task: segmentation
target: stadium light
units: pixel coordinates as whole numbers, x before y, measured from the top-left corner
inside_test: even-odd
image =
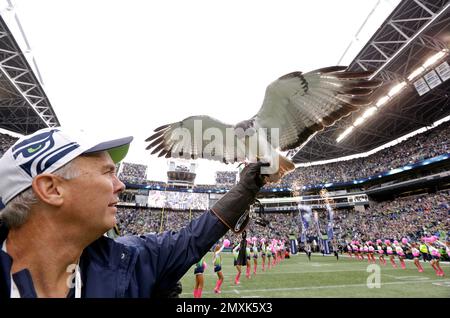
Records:
[[[365,121],[365,118],[361,117],[360,117],[353,123],[353,127],[354,125],[355,127],[360,125],[361,124]]]
[[[377,110],[377,108],[373,106],[372,106],[363,113],[362,117],[365,119],[373,115]]]
[[[432,65],[438,61],[439,60],[446,55],[447,51],[448,50],[444,49],[439,52],[435,54],[428,59],[423,63],[423,67],[426,68]]]
[[[406,85],[406,81],[405,83],[404,81],[396,85],[392,88],[391,89],[388,93],[389,97],[392,97],[399,93]]]
[[[377,109],[385,104],[392,98],[400,92],[403,88],[407,86],[407,82],[404,81],[397,84],[391,88],[387,95],[380,98],[375,104],[375,106],[370,107],[364,112],[362,116],[355,120],[353,124],[342,133],[336,140],[338,143],[344,139],[354,128],[360,125],[368,118],[374,114],[378,109]]]
[[[382,105],[386,104],[389,99],[389,96],[385,96],[381,98],[377,101],[376,105],[377,107],[381,107]]]
[[[347,128],[336,140],[338,142],[339,142],[347,136],[354,128],[354,126],[351,126]]]
[[[411,81],[426,71],[428,67],[432,66],[434,64],[438,61],[442,59],[448,52],[448,50],[447,49],[443,49],[426,60],[423,64],[411,73],[407,78],[410,82]]]
[[[422,66],[420,66],[420,67],[413,71],[407,78],[410,82],[411,81],[415,78],[421,74],[425,71],[425,68]]]

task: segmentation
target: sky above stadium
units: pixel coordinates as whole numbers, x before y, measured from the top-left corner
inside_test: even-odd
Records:
[[[130,135],[135,137],[125,161],[149,165],[148,179],[166,181],[167,161],[150,155],[144,141],[156,127],[183,119],[192,115],[208,115],[232,124],[251,117],[259,110],[268,84],[284,74],[295,71],[307,71],[333,65],[348,65],[400,1],[396,0],[322,0],[308,1],[286,0],[188,0],[140,1],[90,0],[57,1],[51,0],[14,0],[15,10],[3,10],[2,15],[7,22],[17,14],[32,51],[25,56],[35,58],[43,81],[43,86],[62,126],[109,138]],[[215,170],[230,170],[235,167],[198,159],[197,183],[214,183]]]

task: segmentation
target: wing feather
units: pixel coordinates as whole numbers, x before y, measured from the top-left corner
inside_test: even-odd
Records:
[[[359,72],[352,72],[346,71],[346,67],[338,66],[331,66],[303,74],[299,72],[295,72],[284,75],[267,87],[262,107],[253,118],[256,128],[279,128],[280,149],[284,151],[294,148],[300,145],[316,132],[321,130],[362,107],[371,104],[373,100],[372,93],[383,83],[379,80],[368,80],[373,73],[369,71]]]
[[[156,154],[160,157],[171,158],[177,158],[181,157],[187,159],[191,159],[204,158],[216,160],[227,163],[235,161],[234,157],[235,149],[227,149],[225,138],[223,138],[222,147],[212,148],[211,153],[204,153],[205,147],[210,141],[204,139],[205,131],[209,129],[216,128],[222,136],[226,136],[226,129],[235,127],[232,125],[226,124],[218,120],[208,116],[191,116],[181,121],[161,126],[155,129],[153,134],[145,140],[150,143],[146,149],[151,151],[151,154]],[[198,127],[198,122],[201,122],[201,131],[197,132],[193,131]]]

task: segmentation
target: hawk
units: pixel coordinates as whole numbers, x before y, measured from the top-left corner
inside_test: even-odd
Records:
[[[151,143],[145,148],[160,157],[193,159],[202,158],[230,163],[260,160],[270,162],[271,166],[266,168],[271,182],[275,182],[287,173],[295,169],[294,163],[281,153],[296,148],[309,140],[313,135],[360,108],[372,104],[372,92],[382,84],[379,80],[368,80],[373,73],[369,71],[359,72],[349,72],[345,66],[332,66],[304,73],[297,71],[282,76],[267,86],[261,109],[253,117],[233,125],[205,115],[191,116],[180,121],[158,127],[146,141]]]

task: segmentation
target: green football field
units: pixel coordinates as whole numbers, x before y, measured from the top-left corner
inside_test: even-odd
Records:
[[[205,255],[205,260],[208,264],[204,276],[205,284],[203,292],[203,298],[269,298],[284,297],[288,298],[311,297],[321,298],[326,297],[366,297],[370,298],[391,297],[443,297],[450,298],[450,264],[440,264],[447,276],[437,277],[429,263],[421,263],[424,268],[424,273],[419,273],[411,261],[406,261],[406,270],[401,269],[397,260],[398,268],[394,269],[387,260],[387,265],[368,268],[367,260],[359,261],[341,255],[338,262],[334,256],[313,255],[310,262],[305,254],[296,255],[282,261],[273,268],[262,273],[259,259],[257,275],[247,280],[244,267],[240,285],[234,285],[234,278],[236,274],[231,253],[222,253],[223,261],[222,271],[225,279],[222,285],[222,294],[215,294],[213,290],[218,276],[213,272],[212,259],[212,254]],[[192,267],[182,279],[183,292],[180,297],[191,298],[195,280]]]

